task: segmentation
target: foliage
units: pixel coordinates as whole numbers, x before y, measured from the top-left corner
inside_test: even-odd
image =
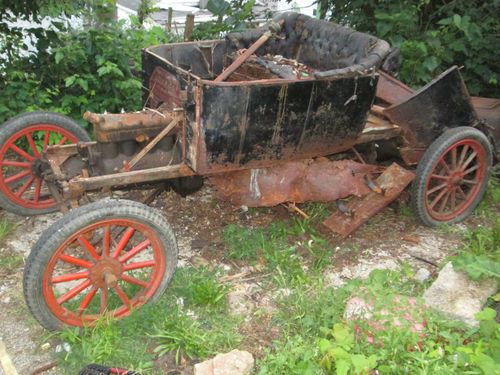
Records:
[[[474,95],[500,97],[500,73],[497,68],[497,63],[500,58],[499,44],[500,20],[497,15],[500,11],[500,1],[496,0],[488,2],[461,0],[438,2],[425,0],[384,1],[370,0],[319,0],[322,17],[328,16],[333,21],[350,26],[358,30],[371,33],[390,42],[392,46],[400,48],[402,56],[401,79],[408,84],[418,86],[426,84],[436,75],[452,65],[464,66],[462,73],[470,93]]]
[[[27,55],[23,51],[23,42],[14,38],[6,43],[0,43],[0,54],[6,54],[7,58],[0,70],[0,76],[9,78],[0,80],[0,89],[3,94],[0,100],[0,122],[20,113],[40,108],[65,113],[79,120],[84,111],[89,110],[95,112],[118,112],[123,108],[129,111],[138,110],[141,105],[141,81],[134,74],[141,67],[140,54],[143,47],[169,41],[161,27],[155,27],[149,30],[142,29],[135,18],[129,28],[122,22],[113,23],[99,29],[77,30],[65,30],[64,25],[54,21],[51,30],[38,27],[26,29],[27,34],[37,37],[36,48],[38,52]]]
[[[216,39],[220,38],[222,34],[227,32],[244,30],[250,26],[255,17],[252,11],[256,1],[254,0],[230,0],[229,2],[225,0],[208,0],[207,9],[212,13],[217,16],[217,21],[210,21],[202,23],[196,26],[193,32],[193,37],[195,40],[210,39]]]
[[[400,373],[403,365],[406,373],[426,373],[453,374],[457,373],[498,374],[500,335],[500,325],[494,321],[496,312],[488,307],[475,316],[480,322],[479,328],[468,328],[458,322],[443,319],[423,306],[423,302],[416,298],[405,297],[401,294],[413,295],[422,293],[422,287],[412,280],[403,267],[403,271],[388,271],[376,270],[371,273],[369,279],[364,281],[354,280],[337,289],[322,289],[320,284],[293,293],[280,309],[276,323],[283,327],[283,335],[259,362],[261,375],[281,373],[300,374],[359,374],[378,373],[383,374]],[[357,316],[348,320],[343,316],[346,299],[351,296],[359,296],[371,306],[370,314]]]
[[[181,357],[203,359],[218,352],[225,352],[234,349],[242,339],[236,329],[240,322],[239,318],[228,315],[225,303],[207,303],[206,298],[199,302],[190,289],[195,285],[196,281],[213,279],[215,275],[205,269],[199,270],[188,267],[177,270],[171,284],[164,296],[154,304],[148,304],[132,312],[130,316],[122,320],[112,320],[105,316],[93,327],[69,329],[54,335],[59,341],[69,343],[71,351],[60,353],[61,369],[68,374],[75,374],[81,368],[90,363],[101,363],[135,370],[144,375],[153,373],[153,364],[160,356],[172,352],[179,362]]]
[[[311,219],[293,219],[288,223],[280,221],[273,222],[267,228],[246,228],[234,225],[226,226],[223,237],[228,248],[226,254],[227,258],[254,262],[266,267],[269,271],[273,271],[273,281],[282,288],[307,282],[309,277],[306,268],[314,273],[322,271],[329,263],[331,251],[327,241],[320,236],[313,226],[321,220],[325,211],[321,204],[316,207],[311,206]],[[304,262],[308,265],[303,266]]]
[[[210,307],[221,310],[226,308],[226,297],[229,291],[229,287],[218,282],[217,278],[219,274],[215,271],[211,271],[205,268],[196,270],[191,268],[182,268],[177,271],[176,276],[170,287],[171,291],[176,295],[181,295],[185,296],[184,303],[188,306]]]
[[[464,270],[472,280],[477,280],[482,278],[493,277],[500,281],[500,218],[497,219],[492,227],[480,227],[466,234],[465,244],[457,256],[453,257],[453,265],[456,270]]]
[[[9,233],[12,228],[12,226],[10,222],[8,220],[4,219],[0,219],[0,244],[3,240]]]

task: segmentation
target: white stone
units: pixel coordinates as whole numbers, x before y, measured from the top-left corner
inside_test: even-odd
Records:
[[[213,358],[198,364],[194,365],[194,375],[249,375],[252,371],[254,364],[254,359],[251,353],[235,349],[229,353],[219,354]]]
[[[253,309],[253,304],[248,297],[251,292],[251,287],[247,285],[235,285],[233,290],[228,295],[228,303],[231,310],[233,314],[240,315],[248,315]]]
[[[430,276],[430,271],[429,271],[425,268],[421,268],[415,273],[414,278],[414,279],[422,283],[426,281]]]
[[[454,270],[451,261],[440,271],[437,279],[434,282],[424,293],[424,299],[427,305],[436,310],[453,319],[459,320],[471,326],[478,326],[478,321],[473,317],[477,312],[481,311],[488,297],[496,293],[498,285],[495,279],[488,279],[477,282],[472,281],[464,272],[457,272]]]

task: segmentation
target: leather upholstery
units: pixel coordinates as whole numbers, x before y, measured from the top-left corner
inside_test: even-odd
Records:
[[[315,19],[305,15],[291,12],[287,12],[274,17],[273,22],[285,21],[279,38],[273,37],[257,50],[256,54],[260,56],[268,54],[281,55],[287,58],[294,59],[317,70],[315,74],[317,78],[331,77],[337,75],[355,74],[378,68],[384,58],[391,51],[388,43],[373,36],[363,33],[329,22]],[[269,24],[260,28],[228,34],[226,38],[228,52],[251,46],[261,35],[269,29]]]

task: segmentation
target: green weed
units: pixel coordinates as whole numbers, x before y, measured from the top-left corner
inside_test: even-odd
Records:
[[[200,316],[189,316],[194,314],[187,315],[181,307],[177,306],[170,308],[165,317],[160,324],[155,325],[154,333],[149,336],[154,339],[156,345],[154,352],[161,356],[171,352],[174,353],[177,364],[183,356],[186,359],[204,359],[215,354],[232,350],[238,345],[242,338],[234,329],[239,322],[237,318],[212,314],[204,314],[200,313]]]
[[[23,256],[19,255],[5,255],[0,257],[0,273],[4,272],[5,273],[11,273],[18,268],[23,264],[24,260]]]
[[[170,287],[171,292],[177,296],[182,296],[183,300],[187,307],[208,307],[220,310],[227,307],[226,298],[229,291],[229,287],[218,282],[218,276],[217,271],[213,271],[203,268],[199,269],[189,268],[182,268],[176,271],[176,275]]]
[[[219,286],[216,273],[205,269],[181,268],[176,272],[169,288],[159,301],[153,304],[147,304],[132,312],[130,316],[121,320],[114,320],[104,316],[95,326],[82,329],[69,329],[55,335],[58,341],[70,343],[72,352],[60,354],[61,368],[68,374],[73,374],[86,365],[94,362],[136,370],[144,375],[154,373],[153,365],[158,356],[171,350],[179,356],[201,358],[214,354],[219,351],[228,351],[234,349],[242,341],[237,328],[242,319],[227,315],[225,297],[228,288]],[[208,289],[210,297],[202,296]],[[196,284],[204,286],[196,290]]]
[[[409,278],[410,270],[403,267],[402,272],[374,270],[366,281],[354,280],[337,289],[323,289],[320,282],[307,288],[297,289],[288,297],[279,302],[279,311],[274,323],[282,328],[282,337],[267,350],[264,357],[258,362],[259,374],[362,374],[366,373],[397,374],[404,367],[405,373],[434,374],[455,374],[459,373],[498,374],[498,367],[500,340],[500,325],[494,322],[495,311],[488,308],[475,316],[481,321],[479,328],[467,328],[462,323],[446,320],[424,308],[419,300],[400,295],[420,295],[423,291]],[[345,320],[343,315],[346,301],[353,293],[374,304],[370,319]]]
[[[225,256],[230,259],[253,261],[257,261],[260,252],[264,245],[265,239],[263,230],[258,228],[250,229],[231,224],[224,229],[223,238],[227,246],[227,251]]]
[[[4,219],[0,219],[0,244],[4,239],[10,232],[12,228],[12,226],[10,222]]]
[[[178,308],[170,312],[160,325],[156,326],[156,333],[151,336],[158,344],[154,350],[160,357],[174,351],[176,363],[179,363],[181,357],[186,357],[189,359],[204,357],[208,356],[210,352],[210,348],[206,345],[207,339],[207,335],[202,328],[199,322],[184,314]]]
[[[486,277],[493,277],[500,280],[500,219],[497,218],[492,227],[479,227],[472,231],[467,232],[465,238],[465,244],[456,256],[452,258],[454,268],[458,270],[464,270],[472,279],[477,280]]]

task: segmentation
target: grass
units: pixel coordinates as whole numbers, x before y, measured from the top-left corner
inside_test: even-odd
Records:
[[[0,258],[0,273],[10,274],[11,273],[15,270],[16,270],[24,263],[24,259],[23,256],[19,255],[2,255]]]
[[[202,360],[219,351],[228,351],[237,347],[241,339],[237,329],[241,319],[227,314],[226,296],[228,289],[217,282],[218,273],[204,269],[196,269],[188,267],[179,269],[174,276],[171,286],[157,303],[144,306],[134,312],[126,319],[115,321],[104,318],[94,327],[88,327],[81,330],[71,328],[53,336],[57,341],[70,343],[71,353],[60,353],[61,368],[67,374],[75,374],[88,363],[98,363],[110,366],[117,366],[135,370],[145,375],[164,373],[164,369],[157,368],[156,361],[171,350],[177,361],[193,359]],[[194,285],[203,285],[200,289],[193,288]]]
[[[404,366],[406,374],[450,374],[468,373],[498,374],[500,335],[500,325],[494,322],[495,312],[488,308],[476,316],[481,320],[480,328],[469,328],[459,323],[445,319],[425,308],[418,297],[423,291],[422,286],[406,276],[404,271],[385,271],[375,270],[366,281],[353,280],[337,290],[321,289],[319,284],[308,290],[298,291],[283,302],[276,323],[283,328],[282,337],[273,343],[259,363],[259,375],[270,374],[359,374],[367,373],[398,374]],[[360,318],[344,319],[344,303],[353,293],[372,303],[373,307],[370,319]],[[417,296],[417,298],[405,297],[404,294]],[[418,325],[418,330],[412,330]]]
[[[4,219],[0,219],[0,244],[2,243],[4,239],[10,232],[12,228],[12,226],[10,222]]]

